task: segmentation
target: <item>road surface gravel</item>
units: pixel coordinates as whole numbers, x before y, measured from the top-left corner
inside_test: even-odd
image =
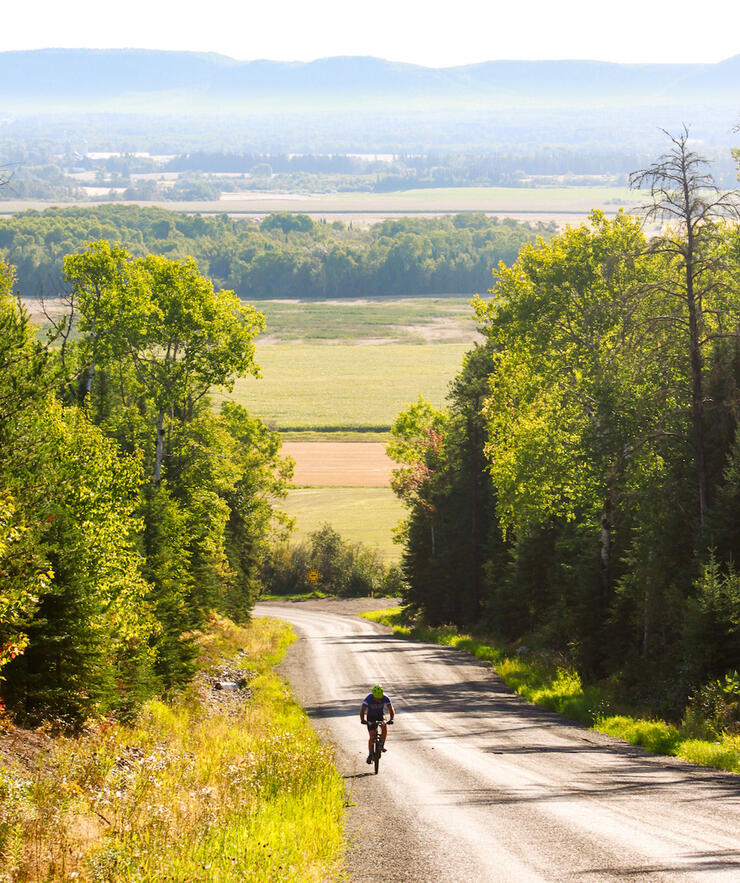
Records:
[[[346,823],[351,845],[346,862],[352,880],[417,881],[637,881],[740,880],[740,778],[658,756],[587,729],[530,704],[513,694],[488,666],[455,649],[399,639],[384,627],[359,618],[354,613],[385,602],[354,601],[259,603],[255,614],[275,616],[292,624],[299,638],[286,655],[282,670],[317,730],[337,747],[337,765],[346,781],[350,804]],[[398,714],[377,777],[366,763],[367,737],[358,720],[361,701],[375,682],[383,684]]]

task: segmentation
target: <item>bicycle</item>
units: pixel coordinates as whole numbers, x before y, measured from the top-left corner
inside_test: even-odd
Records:
[[[389,725],[393,724],[393,720],[378,720],[374,721],[366,721],[363,725],[368,727],[368,730],[374,734],[373,739],[373,749],[372,753],[374,769],[374,772],[377,776],[379,769],[379,764],[382,752],[382,743],[383,743],[380,724],[385,723]]]

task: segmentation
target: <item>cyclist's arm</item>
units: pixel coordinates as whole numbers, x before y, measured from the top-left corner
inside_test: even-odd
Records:
[[[389,700],[388,706],[389,714],[390,716],[388,720],[393,721],[395,716],[395,712],[392,704]]]
[[[367,706],[367,702],[363,701],[360,711],[360,719],[362,724],[366,723],[365,717]]]

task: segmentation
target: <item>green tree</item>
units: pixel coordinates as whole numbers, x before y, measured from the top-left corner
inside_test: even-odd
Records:
[[[588,226],[567,229],[549,243],[525,246],[513,267],[499,266],[491,302],[476,301],[477,314],[495,349],[491,396],[486,406],[490,443],[488,448],[503,527],[521,535],[554,519],[581,520],[600,538],[602,603],[607,604],[611,588],[613,513],[628,470],[640,469],[648,453],[643,442],[656,427],[657,416],[650,400],[656,390],[651,351],[643,349],[640,333],[641,305],[635,291],[637,282],[651,278],[650,262],[636,259],[645,246],[638,221],[620,213],[613,221],[595,211]]]
[[[49,511],[44,506],[29,504],[13,473],[18,461],[30,468],[41,441],[36,431],[39,415],[43,413],[53,380],[45,352],[35,340],[26,312],[12,297],[14,273],[8,265],[0,260],[0,670],[25,648],[28,638],[25,626],[38,608],[39,601],[53,577],[50,565],[39,545],[39,538]]]
[[[484,452],[486,433],[483,405],[489,394],[489,375],[492,368],[491,345],[477,346],[466,355],[461,372],[451,385],[447,410],[442,414],[420,400],[398,416],[392,430],[393,440],[388,446],[389,455],[400,464],[393,474],[393,488],[409,509],[404,531],[403,568],[406,582],[405,601],[432,623],[454,622],[469,627],[481,620],[486,603],[484,587],[487,566],[499,569],[505,566],[506,553],[495,511],[495,498]]]
[[[142,394],[151,402],[155,420],[155,445],[152,476],[155,486],[159,485],[166,455],[167,422],[191,420],[198,404],[215,385],[230,389],[236,376],[259,371],[254,362],[254,338],[265,323],[262,315],[240,302],[232,292],[216,292],[211,282],[200,274],[194,260],[178,261],[152,255],[138,260],[103,241],[89,245],[85,253],[67,257],[64,270],[78,293],[83,348],[95,350],[117,374],[116,380],[136,384],[138,389],[128,391],[130,399]],[[92,297],[88,297],[87,280],[93,277]]]

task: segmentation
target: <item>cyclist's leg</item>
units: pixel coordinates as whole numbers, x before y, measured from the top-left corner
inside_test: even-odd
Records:
[[[375,731],[372,720],[367,722],[368,730],[368,756],[367,761],[369,764],[372,760],[372,756],[374,752],[374,737]]]
[[[387,736],[387,724],[383,720],[381,727],[381,747],[382,751],[385,751],[385,743]]]

